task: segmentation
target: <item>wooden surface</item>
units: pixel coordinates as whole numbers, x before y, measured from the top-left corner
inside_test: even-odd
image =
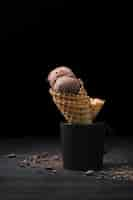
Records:
[[[59,140],[47,140],[45,138],[41,139],[30,139],[4,140],[4,139],[0,141],[0,199],[3,200],[39,200],[61,200],[65,199],[72,200],[91,200],[104,199],[108,200],[117,199],[123,200],[124,199],[133,199],[133,182],[127,182],[107,180],[98,180],[93,176],[84,176],[84,172],[75,172],[62,169],[57,171],[54,175],[47,172],[46,170],[37,168],[18,168],[17,163],[18,159],[22,159],[31,154],[38,152],[47,151],[52,153],[60,151],[60,145]],[[111,148],[109,152],[105,155],[104,160],[104,167],[120,165],[124,163],[133,163],[133,140],[124,138],[124,139],[115,138],[109,142]],[[5,157],[5,155],[13,152],[17,154],[17,158],[10,159]]]

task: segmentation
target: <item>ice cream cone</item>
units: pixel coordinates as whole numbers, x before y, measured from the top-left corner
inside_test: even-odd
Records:
[[[92,113],[90,97],[87,95],[87,91],[85,89],[83,85],[83,83],[81,80],[81,86],[80,90],[78,94],[68,94],[56,92],[55,92],[51,87],[49,91],[52,96],[53,100],[57,107],[63,115],[67,121],[69,123],[73,123],[88,124],[92,123],[92,119],[93,113]]]

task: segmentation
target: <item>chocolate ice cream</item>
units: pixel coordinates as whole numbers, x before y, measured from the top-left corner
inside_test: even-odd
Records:
[[[65,93],[77,94],[79,92],[81,85],[80,87],[80,83],[79,79],[74,78],[66,76],[61,76],[63,77],[59,77],[56,81],[53,88],[56,92]]]

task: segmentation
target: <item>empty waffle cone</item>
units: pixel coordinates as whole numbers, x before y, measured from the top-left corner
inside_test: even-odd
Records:
[[[86,124],[90,124],[92,121],[92,115],[93,117],[91,106],[91,102],[89,97],[87,94],[86,90],[84,88],[82,80],[81,82],[81,86],[80,90],[78,94],[68,94],[56,92],[51,89],[49,91],[52,96],[53,100],[57,107],[63,115],[69,124],[70,123],[75,123]]]
[[[102,108],[105,102],[106,101],[98,98],[90,98],[91,105],[92,111],[92,120],[94,120]]]

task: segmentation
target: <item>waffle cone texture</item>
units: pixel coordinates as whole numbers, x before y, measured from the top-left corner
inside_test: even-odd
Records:
[[[90,98],[87,94],[87,92],[84,87],[83,83],[80,79],[81,86],[80,91],[79,90],[78,94],[73,94],[67,93],[69,94],[57,92],[51,89],[50,87],[49,93],[51,94],[53,101],[68,123],[88,124],[91,124],[93,120],[94,120],[104,104],[104,100],[97,99],[97,101],[94,100],[96,99]]]

